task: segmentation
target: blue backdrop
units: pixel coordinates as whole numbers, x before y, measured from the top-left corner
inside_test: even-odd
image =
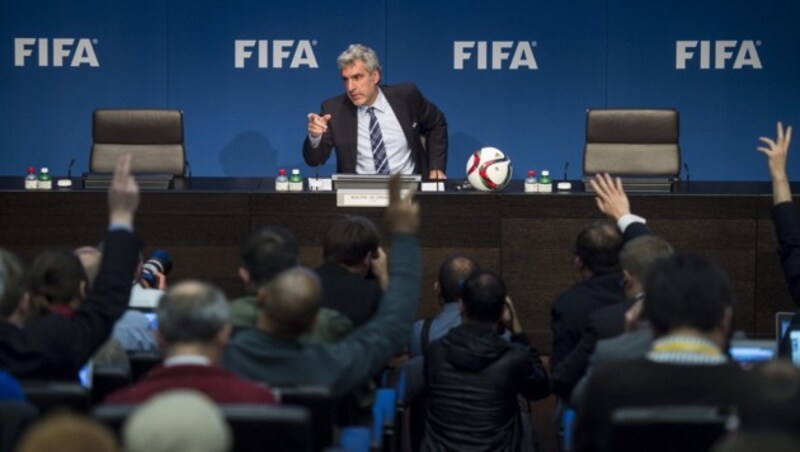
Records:
[[[322,1],[292,2],[177,0],[104,1],[0,0],[0,102],[3,106],[0,175],[23,175],[27,166],[50,166],[56,175],[64,174],[69,160],[76,158],[75,171],[86,171],[91,140],[91,110],[100,107],[164,107],[184,110],[187,151],[195,176],[273,176],[279,168],[299,167],[308,174],[300,153],[308,112],[317,110],[321,101],[342,91],[334,59],[352,41],[373,46],[382,58],[384,83],[412,81],[447,114],[451,144],[448,175],[462,176],[467,155],[479,146],[495,145],[511,156],[519,179],[526,169],[549,169],[558,175],[568,160],[572,179],[580,176],[585,114],[588,107],[674,107],[680,110],[683,158],[690,165],[693,179],[757,180],[767,177],[762,157],[755,152],[758,135],[773,135],[776,120],[800,125],[800,27],[800,3],[792,0],[738,1],[723,0],[652,2],[629,0],[575,0],[570,2],[453,0]],[[800,177],[800,162],[790,159],[790,177]],[[320,172],[330,175],[335,165],[331,160]]]

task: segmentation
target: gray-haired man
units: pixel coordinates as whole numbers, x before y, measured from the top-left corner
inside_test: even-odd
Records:
[[[367,174],[419,174],[432,179],[445,179],[448,146],[447,125],[444,114],[423,96],[414,84],[380,85],[382,70],[374,49],[358,44],[352,44],[336,59],[346,93],[323,101],[320,114],[308,113],[308,135],[303,146],[303,155],[307,164],[313,166],[324,164],[335,147],[337,156],[337,172]],[[423,147],[422,137],[427,140]]]

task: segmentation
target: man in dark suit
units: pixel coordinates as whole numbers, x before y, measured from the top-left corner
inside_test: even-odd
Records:
[[[344,94],[325,100],[322,105],[320,114],[310,113],[308,117],[308,135],[303,146],[303,156],[309,166],[323,165],[330,156],[332,148],[336,148],[338,173],[379,174],[419,174],[431,179],[445,179],[446,173],[448,142],[446,117],[433,103],[428,102],[414,84],[385,85],[380,87],[381,69],[376,53],[371,48],[354,43],[338,57],[337,62],[345,88]]]

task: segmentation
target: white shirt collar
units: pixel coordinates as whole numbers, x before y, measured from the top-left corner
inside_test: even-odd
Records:
[[[198,365],[211,366],[211,361],[207,358],[200,355],[177,355],[165,359],[163,363],[164,367],[168,367],[176,365]]]

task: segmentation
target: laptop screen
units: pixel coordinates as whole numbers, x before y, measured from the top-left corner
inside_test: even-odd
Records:
[[[776,349],[775,342],[770,340],[742,339],[740,340],[732,340],[729,349],[729,353],[732,359],[744,367],[748,367],[756,363],[773,359],[776,357]]]

